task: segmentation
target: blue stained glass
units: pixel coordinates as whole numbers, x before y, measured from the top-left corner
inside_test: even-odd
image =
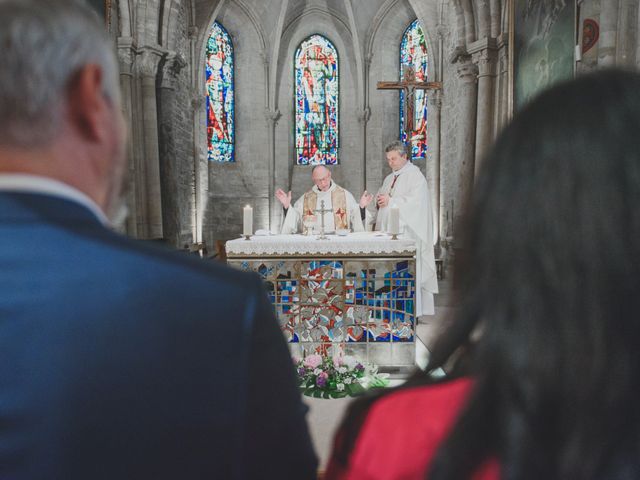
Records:
[[[403,36],[400,49],[400,79],[403,80],[405,67],[411,67],[415,72],[416,81],[427,81],[428,55],[424,32],[417,18],[407,28]],[[416,90],[415,99],[413,129],[411,143],[411,159],[422,159],[426,158],[427,142],[427,96],[425,90]],[[404,92],[400,91],[400,131],[402,142],[409,143],[405,131]]]
[[[223,163],[235,161],[234,142],[235,133],[234,114],[234,68],[233,47],[231,37],[220,23],[214,22],[207,42],[206,57],[206,87],[207,143],[209,160]]]
[[[338,51],[328,39],[315,33],[301,43],[295,54],[295,139],[297,164],[303,165],[338,164],[338,136],[339,96]]]

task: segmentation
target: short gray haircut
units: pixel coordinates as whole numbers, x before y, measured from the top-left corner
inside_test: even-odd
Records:
[[[104,95],[119,108],[120,97],[116,59],[112,42],[97,14],[82,0],[0,0],[0,145],[20,146],[45,145],[52,141],[60,128],[64,105],[70,83],[81,68],[89,64],[96,64],[103,69]]]
[[[397,140],[388,144],[385,148],[385,153],[388,153],[392,151],[395,151],[404,156],[408,155],[408,151],[406,146],[403,141]]]

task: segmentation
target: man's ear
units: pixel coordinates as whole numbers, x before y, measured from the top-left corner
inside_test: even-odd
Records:
[[[105,123],[106,118],[105,114],[110,107],[109,102],[103,92],[103,72],[101,66],[90,64],[82,67],[73,78],[69,85],[68,98],[70,120],[77,133],[90,142],[99,142],[104,139],[108,127]]]

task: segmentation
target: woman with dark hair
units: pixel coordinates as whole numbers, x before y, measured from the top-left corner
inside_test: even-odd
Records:
[[[639,74],[606,70],[549,89],[525,108],[503,132],[485,162],[470,205],[462,259],[456,272],[460,306],[451,327],[435,348],[428,370],[444,365],[460,345],[469,343],[472,333],[479,328],[481,333],[469,360],[472,367],[469,377],[434,384],[425,373],[411,380],[410,384],[375,399],[362,399],[354,404],[336,437],[336,443],[328,474],[328,479],[543,479],[618,480],[640,478],[640,409],[635,393],[640,391],[640,91]]]

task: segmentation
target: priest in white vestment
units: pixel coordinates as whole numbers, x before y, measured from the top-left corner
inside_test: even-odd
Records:
[[[276,192],[276,196],[287,212],[281,233],[286,234],[300,233],[303,229],[303,220],[307,219],[313,223],[313,232],[319,232],[321,225],[321,215],[319,211],[324,201],[324,209],[329,211],[324,214],[325,234],[341,230],[351,230],[355,232],[365,231],[361,216],[360,206],[351,193],[331,180],[331,173],[329,169],[321,165],[313,168],[312,173],[313,187],[296,201],[291,209],[291,192],[285,193],[279,188]]]
[[[434,315],[434,294],[438,292],[438,287],[434,253],[435,235],[430,193],[426,179],[420,170],[408,160],[406,147],[402,142],[396,141],[387,146],[385,150],[388,163],[393,171],[385,179],[375,198],[375,202],[371,202],[372,196],[368,196],[367,223],[377,231],[389,231],[389,212],[392,207],[399,208],[400,226],[400,233],[416,241],[417,252],[416,267],[417,282],[416,295],[416,315]]]

